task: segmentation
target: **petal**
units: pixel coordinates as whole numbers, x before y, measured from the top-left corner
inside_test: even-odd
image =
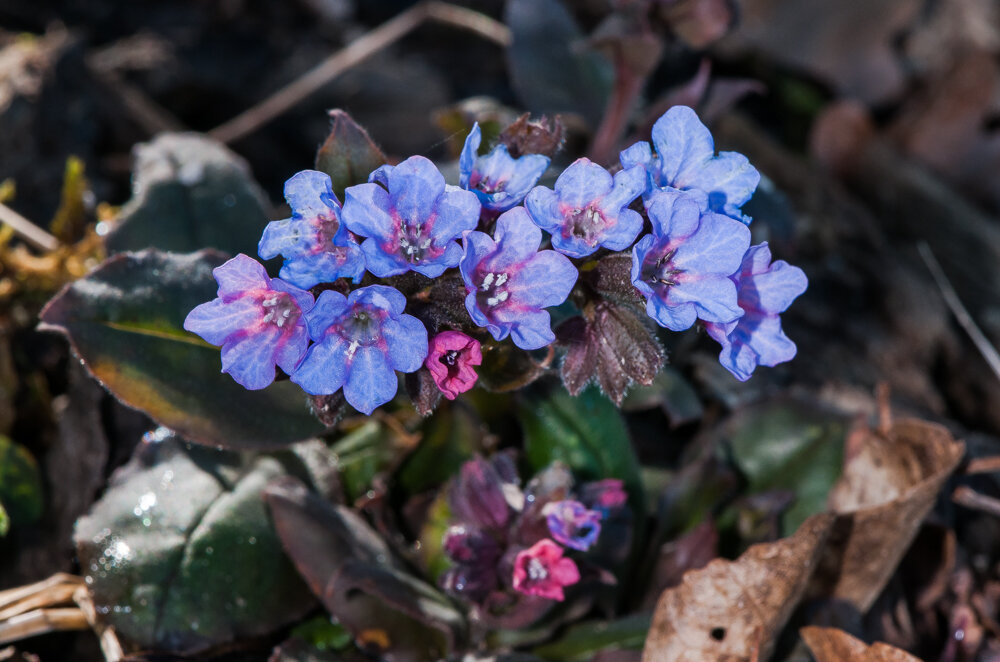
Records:
[[[481,129],[476,121],[467,137],[462,150],[459,161],[460,179],[460,184],[462,188],[468,189],[469,176],[473,170],[481,141]]]
[[[592,254],[596,251],[601,242],[591,246],[584,237],[572,236],[566,237],[560,232],[558,232],[551,237],[552,247],[561,254],[574,258],[582,258]]]
[[[406,305],[406,297],[395,288],[383,285],[372,285],[352,291],[347,300],[347,305],[352,308],[360,304],[373,306],[380,309],[388,311],[392,318],[401,315]]]
[[[280,331],[277,327],[269,326],[264,332],[241,335],[223,345],[221,353],[222,363],[222,371],[228,373],[247,390],[260,390],[272,383],[275,375],[274,349]]]
[[[478,305],[477,298],[477,292],[473,291],[468,294],[465,300],[466,308],[474,324],[480,327],[486,327],[490,325],[489,321]],[[500,341],[503,338],[495,338]]]
[[[669,304],[654,294],[647,299],[646,311],[649,316],[662,326],[673,331],[682,331],[691,327],[697,319],[697,309],[693,303]]]
[[[244,254],[240,254],[213,270],[213,275],[219,284],[218,295],[224,299],[239,296],[249,290],[268,288],[270,280],[263,266],[255,260]]]
[[[504,271],[515,265],[525,261],[537,251],[542,239],[542,232],[532,221],[527,211],[522,207],[517,207],[504,213],[498,218],[494,235],[497,245],[497,249],[489,258],[488,265],[491,270],[498,271]]]
[[[528,211],[532,221],[542,229],[554,235],[559,231],[566,221],[563,215],[559,212],[558,207],[559,198],[555,191],[543,186],[537,186],[525,197],[525,206]]]
[[[286,282],[279,278],[276,278],[271,281],[272,290],[287,293],[292,296],[302,313],[308,312],[314,306],[314,299],[311,293],[294,285]]]
[[[558,560],[549,567],[550,578],[562,586],[567,586],[577,583],[580,579],[580,574],[578,568],[573,560],[565,557]]]
[[[511,274],[508,290],[511,294],[511,299],[518,307],[541,308],[558,305],[565,301],[577,280],[578,270],[568,258],[556,251],[546,250],[537,253]]]
[[[288,258],[308,254],[313,249],[317,234],[315,226],[310,222],[291,219],[272,221],[265,227],[262,237],[258,245],[258,253],[261,258],[266,260],[282,255]]]
[[[445,270],[457,266],[462,258],[463,251],[457,242],[449,241],[445,247],[445,251],[439,257],[432,259],[425,259],[419,263],[410,265],[411,269],[429,278],[436,278],[443,274]]]
[[[408,225],[419,225],[431,219],[435,212],[437,201],[445,190],[445,180],[433,162],[423,156],[411,156],[396,166],[388,175],[388,187],[393,206],[402,222]]]
[[[280,273],[282,278],[302,288],[311,288],[320,283],[332,282],[343,277],[350,278],[357,282],[365,272],[366,260],[361,247],[353,243],[343,247],[337,247],[332,250],[307,255],[285,261]]]
[[[242,297],[226,302],[218,298],[197,306],[189,312],[183,324],[183,328],[198,335],[212,345],[221,346],[229,336],[252,328],[261,318],[263,313],[259,303],[254,297]]]
[[[647,209],[654,233],[662,237],[669,237],[673,240],[681,240],[691,235],[698,229],[701,212],[701,207],[694,198],[683,192],[672,190],[656,190],[650,199]]]
[[[397,371],[407,373],[413,372],[420,368],[428,354],[428,335],[426,329],[421,321],[410,315],[403,314],[396,319],[390,319],[385,321],[382,326],[382,333],[387,343],[389,360],[392,368]]]
[[[391,400],[396,394],[398,383],[384,350],[376,345],[359,347],[351,359],[347,379],[344,385],[344,395],[348,403],[357,410],[368,415],[377,407]]]
[[[779,313],[785,311],[798,296],[805,292],[808,286],[808,280],[802,270],[783,261],[779,260],[772,265],[769,272],[753,276],[753,286],[756,290],[759,298],[759,305],[762,310],[773,313]]]
[[[555,183],[555,190],[559,197],[560,201],[575,208],[583,208],[591,202],[604,196],[612,191],[613,183],[613,178],[604,168],[585,158],[580,158],[575,161],[560,174]]]
[[[752,333],[749,344],[758,356],[758,363],[763,366],[771,367],[790,360],[795,357],[797,350],[795,343],[786,336],[781,327],[780,318],[776,315],[770,315],[763,318]]]
[[[734,152],[721,152],[719,156],[711,159],[696,173],[692,173],[692,179],[683,183],[683,187],[697,188],[709,193],[709,201],[713,210],[722,213],[723,208],[738,209],[751,198],[760,181],[760,175],[744,155]]]
[[[381,166],[380,166],[370,173],[368,179],[368,183],[376,183],[384,188],[388,188],[388,179],[389,175],[393,170],[395,166],[386,164]]]
[[[616,212],[620,209],[629,205],[645,191],[646,175],[642,167],[636,166],[619,172],[614,175],[612,189],[601,201],[601,209]]]
[[[300,323],[290,331],[286,331],[276,346],[275,361],[279,367],[288,374],[292,374],[305,355],[309,345],[309,338],[306,326]]]
[[[319,342],[325,340],[327,329],[340,320],[348,309],[347,299],[341,293],[331,290],[326,290],[319,294],[314,306],[305,314],[306,321],[310,336],[313,340]]]
[[[464,231],[473,230],[477,227],[481,210],[481,206],[478,198],[474,193],[451,186],[447,186],[444,193],[438,200],[436,211],[436,217],[431,225],[429,233],[435,244],[440,245],[447,241],[459,238]]]
[[[632,248],[632,263],[630,275],[631,282],[638,288],[641,284],[649,287],[641,279],[641,272],[642,266],[652,248],[653,249],[656,238],[651,234],[647,234],[638,241]]]
[[[329,335],[321,341],[311,346],[302,361],[290,376],[291,381],[297,384],[306,392],[315,395],[332,394],[342,387],[346,377],[348,365],[346,359],[348,344],[338,333]]]
[[[630,209],[622,209],[619,213],[615,222],[603,234],[600,245],[613,251],[621,251],[627,249],[635,240],[643,226],[643,219],[639,213]]]
[[[747,381],[751,376],[758,363],[758,358],[756,352],[747,344],[740,342],[726,345],[720,353],[719,360],[721,365],[731,372],[739,381]]]
[[[510,330],[511,337],[515,345],[524,350],[532,350],[547,346],[555,341],[555,335],[551,328],[551,318],[549,313],[544,310],[537,311],[527,310],[519,313]]]
[[[648,166],[652,164],[653,158],[652,149],[649,143],[644,141],[640,141],[623,150],[619,155],[621,164],[624,169],[629,169],[635,166],[641,166],[645,171]]]
[[[693,278],[683,273],[678,279],[678,284],[669,288],[666,302],[671,305],[694,303],[697,308],[697,316],[706,321],[720,323],[730,322],[742,316],[744,311],[737,305],[737,293],[735,284],[729,277],[714,275]]]
[[[739,269],[746,251],[750,244],[751,236],[749,229],[740,222],[719,214],[708,212],[702,215],[698,230],[677,247],[677,251],[672,261],[676,267],[695,274],[712,273],[726,275],[733,274]]]
[[[332,190],[331,179],[326,173],[314,170],[305,170],[298,173],[286,181],[284,188],[284,196],[292,210],[294,216],[306,219],[312,219],[318,216],[330,214],[330,209],[341,206]]]
[[[383,238],[371,237],[363,242],[361,246],[364,255],[367,271],[380,278],[402,274],[409,270],[410,264],[394,253],[387,253],[383,248]]]
[[[677,188],[687,187],[692,178],[700,171],[706,161],[714,156],[714,143],[710,132],[700,120],[694,110],[685,106],[674,106],[657,120],[652,130],[652,139],[660,161],[661,183]]]
[[[516,198],[515,204],[521,202],[530,189],[535,186],[540,177],[547,169],[550,161],[548,157],[538,154],[526,154],[517,159],[513,174],[509,180],[505,191]]]
[[[378,237],[384,240],[394,236],[395,225],[390,213],[392,207],[388,192],[377,184],[368,183],[349,187],[345,191],[345,200],[342,212],[342,220],[347,229],[356,234],[367,237]]]

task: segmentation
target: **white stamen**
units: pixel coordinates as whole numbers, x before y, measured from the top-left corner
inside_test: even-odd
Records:
[[[488,290],[491,287],[496,276],[495,274],[491,272],[486,275],[481,285],[481,289],[484,291]]]
[[[506,283],[508,279],[508,273],[501,273],[497,278],[495,284],[496,287],[500,287]]]
[[[528,564],[527,571],[529,579],[536,581],[543,580],[548,577],[548,572],[540,560],[536,558],[531,558]]]

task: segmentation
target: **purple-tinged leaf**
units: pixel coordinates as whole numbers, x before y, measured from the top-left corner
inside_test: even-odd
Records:
[[[344,200],[344,191],[347,187],[367,182],[370,173],[387,162],[385,155],[374,143],[365,129],[356,123],[346,111],[335,109],[329,112],[331,123],[330,133],[317,153],[315,165],[316,169],[329,175],[332,181],[333,190],[339,200]]]

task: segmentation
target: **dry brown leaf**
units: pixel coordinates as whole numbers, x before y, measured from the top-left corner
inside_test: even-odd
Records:
[[[839,515],[831,532],[824,557],[818,569],[814,588],[823,594],[847,601],[863,613],[869,609],[895,570],[937,497],[944,482],[957,466],[964,454],[964,444],[958,441],[942,426],[913,419],[906,419],[887,426],[882,431],[859,428],[848,438],[844,473],[829,495],[829,508]]]
[[[870,646],[840,629],[811,626],[801,629],[800,634],[818,662],[921,662],[918,658],[902,650],[878,641]]]
[[[737,662],[767,659],[775,639],[800,599],[819,557],[834,517],[827,513],[808,518],[793,536],[770,543],[754,545],[735,561],[716,559],[702,569],[686,573],[680,585],[664,592],[657,605],[643,654],[643,662],[700,662],[706,660]]]

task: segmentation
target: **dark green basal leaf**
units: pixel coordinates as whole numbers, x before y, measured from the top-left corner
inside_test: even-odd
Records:
[[[376,475],[389,467],[396,456],[397,450],[392,440],[392,432],[376,420],[370,420],[343,437],[331,448],[337,458],[339,471],[346,499],[349,503],[354,501],[369,490]]]
[[[336,109],[330,111],[331,125],[330,133],[317,153],[315,167],[331,177],[333,191],[342,203],[344,199],[344,188],[367,182],[370,173],[387,162],[386,157],[373,141],[365,130],[359,125],[344,110]]]
[[[809,515],[826,511],[827,494],[842,472],[845,439],[850,421],[845,415],[825,409],[816,404],[797,400],[784,399],[746,407],[735,413],[724,425],[718,436],[728,445],[733,460],[748,480],[747,493],[786,490],[795,494],[795,501],[782,517],[782,528],[786,534],[796,530]]]
[[[217,285],[210,272],[227,258],[211,250],[181,256],[152,250],[112,257],[90,275],[65,287],[42,311],[40,329],[57,330],[67,335],[73,348],[92,374],[124,404],[139,409],[161,424],[198,443],[234,448],[276,448],[320,434],[322,427],[308,411],[304,393],[292,382],[278,382],[261,391],[248,391],[221,371],[220,351],[182,329],[183,320],[192,308],[215,297]]]
[[[587,480],[614,478],[623,480],[634,507],[641,502],[642,492],[638,461],[634,453],[625,423],[616,407],[594,387],[588,388],[575,398],[558,386],[542,397],[537,393],[529,394],[520,401],[518,416],[524,431],[526,456],[533,469],[538,471],[558,460],[568,465],[579,478]]]
[[[44,492],[37,464],[29,452],[22,446],[0,435],[0,535],[4,535],[10,527],[30,524],[36,521],[42,516],[44,509]]]
[[[557,640],[534,649],[533,653],[541,658],[555,662],[586,662],[602,651],[631,650],[641,650],[645,642],[652,618],[651,613],[639,613],[614,621],[603,621],[579,623],[570,627]]]
[[[75,540],[82,568],[100,617],[115,627],[117,633],[134,646],[190,654],[233,641],[267,634],[307,613],[316,603],[285,554],[267,515],[262,494],[266,485],[275,479],[305,470],[290,452],[272,456],[218,451],[185,444],[170,435],[161,441],[143,441],[132,460],[112,477],[108,491],[76,525]]]
[[[111,253],[154,248],[177,252],[188,252],[212,247],[231,254],[244,253],[253,256],[257,255],[257,244],[268,221],[266,197],[252,178],[247,163],[223,145],[202,135],[190,133],[168,133],[138,147],[133,186],[133,198],[122,208],[117,226],[106,238],[106,246]]]
[[[426,421],[422,429],[422,439],[417,449],[409,456],[396,475],[396,482],[407,494],[414,495],[441,485],[458,472],[463,462],[471,458],[480,447],[482,433],[478,420],[469,408],[454,404],[443,406]]]
[[[351,645],[353,637],[342,625],[332,622],[328,616],[317,616],[297,626],[292,630],[291,635],[306,642],[319,651],[331,650],[341,650]]]
[[[504,18],[512,33],[513,40],[506,53],[512,85],[528,110],[537,113],[573,112],[583,116],[593,128],[599,124],[612,90],[613,72],[611,62],[588,47],[585,37],[564,5],[558,0],[508,0]]]

